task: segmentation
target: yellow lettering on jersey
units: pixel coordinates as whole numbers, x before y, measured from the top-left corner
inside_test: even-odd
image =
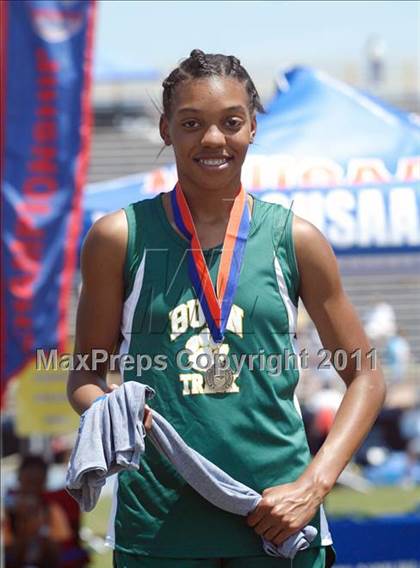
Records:
[[[203,311],[197,299],[192,299],[185,303],[178,306],[172,310],[169,314],[171,329],[170,339],[173,341],[188,330],[189,327],[196,329],[202,328],[206,323]],[[243,338],[243,326],[244,310],[237,305],[233,305],[229,317],[226,329],[236,334]]]
[[[186,304],[182,304],[173,309],[169,314],[171,325],[171,340],[176,339],[180,335],[186,332],[188,328],[188,312]]]
[[[183,389],[182,393],[185,397],[185,395],[190,395],[191,393],[189,384],[191,379],[191,375],[189,374],[182,374],[178,377],[181,379],[179,380],[183,382]]]
[[[204,394],[203,381],[203,376],[200,374],[192,374],[191,377],[191,393],[194,394]]]
[[[227,325],[227,330],[228,330],[238,335],[242,338],[243,336],[243,326],[244,310],[237,305],[233,304],[229,317]]]
[[[217,394],[205,384],[203,375],[196,373],[191,373],[187,374],[181,374],[179,377],[183,384],[183,389],[182,394],[185,396],[200,394]],[[235,383],[239,375],[235,375],[233,383],[230,388],[223,392],[230,393],[237,393],[240,391],[239,386]]]
[[[191,299],[187,302],[187,306],[189,318],[189,325],[194,329],[201,328],[206,324],[204,314],[198,300]]]

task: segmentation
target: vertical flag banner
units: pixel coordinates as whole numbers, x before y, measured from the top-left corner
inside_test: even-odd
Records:
[[[4,275],[4,286],[2,292],[2,323],[4,335],[4,358],[1,379],[2,395],[8,379],[32,376],[35,380],[34,366],[36,349],[65,351],[67,344],[69,306],[82,220],[81,213],[82,188],[86,178],[91,121],[90,97],[92,48],[95,5],[93,0],[15,0],[3,3],[2,26],[2,49],[4,68],[3,123],[3,172],[2,176],[3,224],[2,254]]]

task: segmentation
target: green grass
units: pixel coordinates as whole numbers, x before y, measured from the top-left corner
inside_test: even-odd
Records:
[[[89,513],[85,513],[83,516],[83,525],[88,527],[93,531],[95,535],[105,538],[107,530],[111,504],[111,500],[110,496],[105,498],[101,498],[93,511]],[[112,551],[109,549],[103,554],[96,554],[92,552],[92,556],[91,568],[112,568]]]
[[[325,504],[328,515],[333,516],[376,516],[382,514],[403,513],[412,510],[420,505],[420,488],[381,487],[373,489],[366,494],[362,494],[346,488],[336,487],[327,498]],[[111,502],[111,498],[101,498],[94,511],[83,516],[84,525],[89,527],[95,534],[104,538],[106,533]],[[112,555],[110,551],[104,554],[92,554],[92,568],[112,568]]]
[[[412,488],[390,487],[378,487],[365,494],[358,493],[350,489],[338,487],[326,498],[325,505],[327,513],[332,516],[346,516],[350,515],[365,516],[375,516],[383,514],[404,513],[420,506],[420,487]]]
[[[108,521],[111,505],[111,498],[106,497],[104,498],[100,498],[97,505],[93,511],[89,513],[85,513],[83,516],[83,524],[91,529],[95,534],[100,536],[105,537],[108,525]]]
[[[107,552],[107,553],[99,555],[100,554],[92,555],[92,560],[90,564],[90,568],[112,568],[112,551]]]

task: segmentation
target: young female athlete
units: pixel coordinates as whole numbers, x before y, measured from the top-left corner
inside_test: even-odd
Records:
[[[260,504],[246,519],[217,509],[193,491],[146,439],[146,452],[139,472],[120,473],[110,522],[115,544],[114,562],[117,567],[183,568],[224,566],[231,568],[320,568],[328,565],[330,539],[320,505],[372,425],[383,403],[385,387],[381,372],[371,368],[370,347],[357,316],[343,290],[334,254],[322,234],[312,225],[279,205],[266,203],[244,193],[241,183],[241,167],[257,129],[256,112],[263,109],[251,78],[236,57],[208,54],[195,50],[164,81],[160,133],[165,144],[174,146],[179,183],[176,189],[101,218],[90,230],[82,251],[83,286],[77,316],[76,352],[85,354],[98,347],[112,353],[119,343],[121,354],[142,355],[139,368],[124,368],[124,380],[139,380],[157,390],[151,406],[167,418],[188,444],[237,479],[263,494]],[[314,322],[325,347],[333,353],[340,348],[348,354],[346,367],[338,372],[348,388],[327,439],[315,457],[310,456],[294,391],[299,373],[293,364],[273,374],[264,364],[264,356],[294,352],[297,303],[300,297]],[[107,368],[105,363],[98,371],[72,371],[68,383],[69,400],[79,414],[108,389],[105,380]],[[293,561],[270,557],[262,551],[260,534],[277,545],[308,523],[318,528],[318,536],[307,551],[299,552]],[[235,363],[242,355],[249,356],[239,372]],[[150,429],[150,411],[144,423]]]

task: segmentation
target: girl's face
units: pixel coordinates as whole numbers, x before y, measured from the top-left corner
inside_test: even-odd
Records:
[[[194,79],[183,82],[176,86],[172,103],[170,117],[161,116],[160,133],[165,143],[173,145],[177,166],[178,174],[181,184],[187,180],[196,187],[209,190],[220,190],[227,187],[236,189],[240,183],[241,168],[245,158],[248,146],[256,131],[256,118],[250,114],[248,95],[244,84],[234,78],[214,76],[206,78]]]

